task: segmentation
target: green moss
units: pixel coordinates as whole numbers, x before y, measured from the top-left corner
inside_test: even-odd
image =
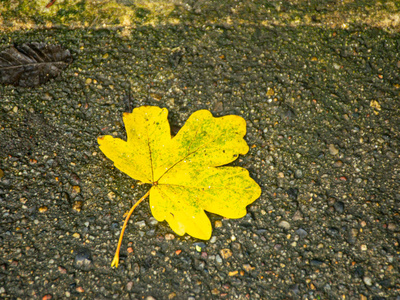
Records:
[[[162,21],[167,21],[171,12],[176,7],[169,1],[164,0],[148,1],[135,1],[134,3],[124,4],[119,1],[114,0],[106,2],[102,2],[91,0],[81,0],[77,1],[69,0],[64,1],[58,0],[49,8],[45,8],[47,0],[32,1],[28,0],[3,0],[0,9],[0,30],[11,31],[22,29],[60,26],[73,27],[112,27],[116,25],[124,25],[128,26],[135,24],[158,23]]]
[[[144,19],[147,18],[148,15],[152,13],[148,9],[142,8],[138,8],[135,13],[136,17],[140,19]]]
[[[344,0],[334,5],[328,1],[323,3],[319,0],[308,0],[290,1],[270,0],[267,4],[262,1],[254,2],[241,2],[232,8],[232,1],[224,1],[194,4],[186,0],[181,1],[182,5],[175,5],[173,1],[167,0],[113,0],[107,1],[85,0],[58,0],[49,8],[44,8],[50,0],[1,0],[0,9],[0,30],[7,31],[14,31],[19,29],[38,28],[60,26],[69,28],[84,27],[92,27],[97,28],[121,26],[155,25],[188,21],[195,25],[230,23],[243,24],[261,23],[266,26],[272,24],[298,26],[307,25],[346,28],[352,25],[366,25],[392,31],[397,31],[400,27],[398,19],[400,5],[399,1],[385,0],[378,1],[362,0],[356,1]]]

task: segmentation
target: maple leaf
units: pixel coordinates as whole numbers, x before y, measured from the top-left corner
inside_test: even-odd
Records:
[[[261,195],[261,188],[249,175],[248,171],[244,168],[232,166],[220,167],[237,159],[239,154],[247,154],[249,147],[243,138],[246,133],[246,122],[241,116],[231,115],[215,118],[206,110],[200,110],[193,113],[175,137],[171,138],[167,109],[151,106],[143,106],[135,109],[130,113],[124,113],[123,118],[127,134],[127,141],[109,136],[104,136],[97,138],[101,151],[114,162],[114,166],[131,177],[144,183],[152,184],[150,190],[134,205],[126,218],[120,237],[116,255],[111,266],[118,266],[118,255],[123,233],[129,218],[135,207],[149,195],[150,208],[154,218],[160,221],[167,221],[173,231],[180,235],[188,234],[196,238],[207,240],[211,237],[212,229],[211,223],[205,212],[206,211],[230,218],[240,218],[246,215],[246,206],[256,200]]]

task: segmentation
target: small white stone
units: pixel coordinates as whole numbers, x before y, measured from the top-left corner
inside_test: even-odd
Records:
[[[364,277],[363,280],[366,285],[371,286],[372,284],[372,279],[369,277]]]
[[[281,221],[278,225],[278,226],[287,230],[290,229],[290,223],[289,223],[286,221]]]
[[[217,253],[216,258],[216,262],[220,264],[222,263],[222,259]]]

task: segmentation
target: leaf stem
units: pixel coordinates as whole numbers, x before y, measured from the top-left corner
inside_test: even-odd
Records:
[[[120,235],[117,248],[115,254],[114,258],[111,264],[111,267],[118,267],[119,259],[119,254],[121,246],[124,233],[125,230],[130,217],[132,214],[134,210],[141,202],[147,198],[150,193],[150,189],[145,195],[134,204],[126,217]]]

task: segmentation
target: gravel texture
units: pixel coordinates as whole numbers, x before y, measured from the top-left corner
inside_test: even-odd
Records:
[[[200,22],[202,9],[189,12],[181,23],[155,26],[139,26],[133,29],[55,29],[0,33],[1,49],[11,44],[37,41],[61,44],[71,51],[74,61],[59,77],[37,88],[0,86],[0,299],[282,299],[399,299],[400,220],[399,216],[400,200],[400,75],[399,34],[367,26],[350,25],[345,28],[332,28],[320,26],[266,26],[261,23]],[[246,168],[262,188],[262,196],[248,208],[248,214],[242,219],[232,220],[209,214],[214,228],[210,242],[175,235],[168,226],[153,219],[147,202],[140,204],[129,223],[122,246],[120,268],[110,268],[124,214],[148,189],[113,167],[98,148],[96,137],[105,134],[126,138],[121,114],[141,105],[155,105],[168,108],[173,133],[177,132],[191,113],[200,109],[209,109],[216,117],[234,113],[247,119],[249,153],[233,163]]]

